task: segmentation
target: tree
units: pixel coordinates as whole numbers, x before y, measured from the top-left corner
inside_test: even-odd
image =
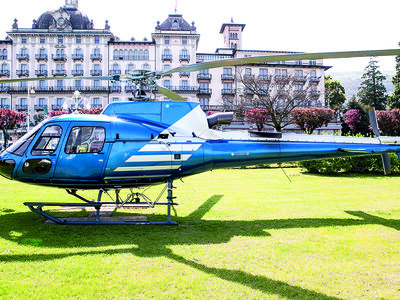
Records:
[[[335,110],[328,108],[318,108],[312,107],[314,108],[296,108],[291,111],[290,115],[294,123],[298,127],[308,134],[312,134],[315,129],[323,126],[324,124],[326,127],[335,115]]]
[[[346,121],[345,117],[343,117],[342,122],[342,135],[346,135],[346,134],[350,133],[354,135],[358,133],[364,136],[367,136],[371,134],[370,124],[369,119],[368,113],[369,107],[361,103],[360,100],[353,95],[346,103],[346,108],[344,112],[345,113],[349,110],[354,109],[358,110],[358,112],[360,116],[360,122],[356,124],[356,125],[353,129],[349,127],[348,123],[344,122]]]
[[[330,75],[326,76],[325,77],[325,100],[329,107],[337,111],[341,110],[345,101],[346,101],[345,93],[345,89],[339,81],[333,80]]]
[[[12,129],[15,125],[19,124],[22,122],[26,119],[26,115],[22,113],[19,113],[9,109],[0,109],[0,127],[3,133],[4,137],[4,148],[8,147],[7,146],[8,136],[7,131],[8,129]]]
[[[245,112],[245,121],[246,121],[252,124],[256,124],[258,131],[262,131],[264,127],[265,123],[266,125],[270,116],[268,110],[264,109],[253,109]]]
[[[390,109],[400,109],[400,56],[396,56],[396,75],[392,78],[392,82],[394,86],[394,91],[392,95],[388,97],[387,104]]]
[[[379,67],[376,60],[371,59],[364,72],[362,76],[363,81],[361,83],[358,90],[358,97],[361,103],[370,107],[374,107],[378,110],[384,110],[387,100],[386,89],[383,82],[386,79],[384,75],[379,71]]]
[[[380,130],[383,135],[396,136],[400,135],[400,110],[398,109],[394,109],[390,111],[377,111],[376,114],[377,118],[378,126]]]
[[[357,109],[349,109],[344,115],[344,120],[351,130],[352,134],[355,135],[357,127],[358,124],[361,123],[361,118],[360,111]]]
[[[270,117],[265,125],[273,127],[277,132],[281,132],[283,128],[293,123],[290,117],[290,113],[293,109],[298,107],[309,106],[318,99],[318,92],[314,89],[316,86],[309,83],[304,76],[299,75],[295,76],[284,75],[276,76],[270,76],[266,75],[258,76],[242,74],[242,72],[238,72],[239,81],[244,85],[244,94],[252,96],[252,103],[254,107],[266,109],[269,113]]]
[[[103,108],[101,107],[92,107],[94,108],[90,108],[88,109],[84,108],[80,110],[79,111],[80,114],[101,114],[103,110]]]
[[[64,114],[68,114],[68,111],[60,110],[54,110],[50,112],[50,117],[54,117],[59,116]]]

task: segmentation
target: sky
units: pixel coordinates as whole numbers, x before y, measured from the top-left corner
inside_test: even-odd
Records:
[[[200,37],[198,52],[214,53],[216,48],[223,46],[223,39],[219,31],[223,23],[230,23],[232,18],[235,23],[246,24],[243,34],[243,49],[284,51],[319,52],[384,49],[398,48],[400,40],[400,25],[398,19],[400,8],[400,0],[334,0],[330,1],[318,0],[203,0],[196,1],[192,0],[114,0],[110,1],[88,0],[79,0],[79,10],[88,15],[93,21],[96,29],[104,28],[105,20],[109,21],[112,33],[122,40],[130,40],[131,36],[137,40],[150,39],[158,20],[162,22],[177,9],[177,13],[182,15],[187,22],[194,22]],[[18,19],[19,28],[31,28],[33,19],[37,19],[45,11],[57,9],[65,4],[65,0],[17,0],[4,2],[0,13],[0,39],[5,38],[7,31],[11,30],[14,18]],[[342,72],[363,71],[368,63],[369,58],[325,60],[323,64],[332,66],[331,72]],[[394,72],[395,66],[394,58],[378,58],[380,70]]]

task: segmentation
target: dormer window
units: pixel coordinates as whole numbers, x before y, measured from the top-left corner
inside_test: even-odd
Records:
[[[172,28],[175,29],[177,29],[179,25],[178,21],[176,20],[174,20],[172,24]]]

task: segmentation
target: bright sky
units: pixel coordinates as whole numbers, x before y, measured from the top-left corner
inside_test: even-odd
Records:
[[[123,40],[129,40],[132,36],[141,41],[145,37],[150,38],[157,21],[163,22],[174,10],[177,1],[177,13],[181,14],[190,24],[193,20],[200,36],[199,52],[214,52],[217,47],[222,47],[223,39],[219,33],[222,23],[229,23],[232,17],[235,23],[246,24],[243,34],[243,49],[260,50],[275,50],[309,52],[319,52],[399,48],[400,30],[399,20],[400,0],[333,0],[329,1],[319,0],[198,0],[148,0],[144,1],[126,0],[101,1],[97,0],[79,0],[79,9],[93,19],[95,28],[104,28],[105,20],[109,20],[112,32]],[[6,34],[11,28],[14,18],[18,19],[19,28],[31,28],[33,19],[37,19],[44,11],[57,9],[65,4],[65,0],[17,0],[4,2],[0,14],[0,37],[4,38]],[[362,59],[325,60],[325,65],[333,65],[332,72],[353,71],[363,71],[368,62],[367,58]],[[379,58],[379,64],[382,71],[394,70],[394,58]]]

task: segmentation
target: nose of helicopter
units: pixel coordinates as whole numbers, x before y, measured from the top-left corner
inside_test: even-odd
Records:
[[[15,160],[6,157],[8,156],[6,152],[4,150],[1,154],[0,152],[0,175],[8,179],[12,179],[12,173],[14,169],[16,164]]]

